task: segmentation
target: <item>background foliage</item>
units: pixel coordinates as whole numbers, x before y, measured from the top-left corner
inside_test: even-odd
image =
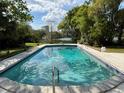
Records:
[[[123,24],[124,20],[124,9],[119,10],[120,2],[121,4],[122,0],[88,0],[90,1],[86,1],[83,5],[74,8],[68,12],[66,17],[63,20],[58,26],[59,29],[62,29],[62,31],[70,32],[72,35],[72,37],[74,40],[75,43],[78,40],[80,40],[80,43],[83,43],[93,45],[109,45],[114,44],[113,40],[115,39],[113,38],[118,38],[118,43],[116,44],[120,45],[124,44],[123,40],[122,42],[124,26]]]

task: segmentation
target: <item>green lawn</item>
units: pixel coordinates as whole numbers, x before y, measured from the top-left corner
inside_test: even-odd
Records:
[[[44,44],[42,43],[26,43],[24,44],[28,47],[35,47],[36,46]]]
[[[107,49],[106,52],[111,53],[124,53],[124,48],[114,47],[108,47],[110,48],[105,48]],[[91,47],[93,48],[99,51],[100,51],[100,47]]]
[[[2,60],[9,57],[13,56],[25,51],[26,49],[37,46],[38,45],[44,44],[42,43],[25,43],[25,46],[29,48],[18,48],[8,49],[0,50],[0,60]]]
[[[22,52],[26,50],[22,48],[17,48],[15,49],[8,49],[0,50],[0,60],[2,60],[9,57],[13,56]]]

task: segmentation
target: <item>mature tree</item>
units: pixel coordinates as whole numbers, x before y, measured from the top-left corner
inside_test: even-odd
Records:
[[[29,13],[29,11],[26,5],[26,4],[27,3],[22,0],[1,0],[0,3],[0,27],[2,31],[2,29],[6,30],[7,26],[12,22],[17,22],[28,21],[32,19],[32,18]]]
[[[71,33],[73,42],[74,42],[78,41],[76,40],[81,38],[79,38],[80,35],[79,28],[77,28],[77,25],[75,17],[74,19],[76,12],[77,14],[77,12],[79,8],[80,7],[75,7],[74,9],[70,10],[67,14],[67,15],[63,21],[59,24],[58,28],[68,32]]]
[[[121,4],[122,0],[92,0],[92,4],[89,8],[89,16],[93,17],[95,20],[95,22],[99,22],[95,19],[99,19],[103,18],[102,19],[107,22],[105,23],[109,25],[105,25],[107,26],[103,28],[105,29],[104,32],[105,33],[107,33],[102,35],[103,37],[103,35],[107,38],[102,38],[104,39],[103,43],[107,42],[105,43],[107,44],[109,43],[110,45],[110,41],[111,43],[113,38],[114,38],[115,33],[115,29],[117,25],[114,20],[115,20],[115,17],[117,13],[119,10],[120,2]],[[104,22],[103,23],[104,25]]]
[[[21,44],[25,44],[25,42],[30,42],[31,40],[32,34],[33,36],[32,32],[33,30],[31,26],[26,23],[22,23],[18,24],[16,29],[17,35],[16,35],[18,38],[18,42]]]
[[[104,43],[105,41],[107,45],[108,43],[112,42],[113,36],[114,38],[115,30],[115,26],[116,24],[114,22],[114,17],[116,13],[117,11],[118,13],[119,6],[122,0],[113,0],[115,1],[111,0],[92,0],[92,4],[89,8],[89,16],[93,17],[93,20],[94,18],[96,23],[97,22],[99,21],[97,20],[96,19],[102,20],[101,19],[105,20],[102,22],[104,25],[104,21],[105,21],[107,22],[105,23],[109,25],[106,25],[107,26],[103,28],[105,29],[103,33],[107,33],[105,34],[101,35],[106,37],[107,38],[103,38],[102,42]]]
[[[76,7],[68,12],[66,17],[65,18],[60,24],[58,27],[65,30],[65,31],[69,31],[67,32],[72,33],[72,39],[74,39],[76,41],[81,39],[81,41],[87,41],[88,37],[87,39],[87,34],[91,24],[92,24],[91,19],[90,21],[87,14],[88,6],[86,2],[85,4],[79,7]]]
[[[66,30],[71,28],[71,30],[77,32],[81,34],[81,42],[85,42],[92,45],[94,44],[103,45],[107,45],[111,44],[113,39],[115,35],[116,26],[119,24],[121,31],[117,31],[119,32],[119,37],[122,37],[122,33],[123,31],[122,26],[123,28],[122,22],[118,21],[123,18],[121,18],[119,19],[118,15],[122,17],[122,13],[119,13],[119,6],[122,0],[89,0],[89,2],[85,2],[82,6],[78,7],[76,7],[68,12],[67,15],[61,23],[60,22],[59,28],[63,28],[66,32]],[[115,22],[116,17],[119,20]],[[120,40],[122,38],[119,38],[119,42]]]
[[[17,36],[18,31],[17,33],[16,28],[20,23],[30,21],[32,18],[32,16],[30,16],[29,11],[26,5],[26,1],[25,3],[23,0],[0,0],[0,47],[6,47],[19,45],[17,43],[18,39],[17,41],[18,37],[17,39],[18,34]]]
[[[121,44],[123,43],[124,45],[124,42],[122,42],[122,38],[124,31],[124,9],[120,10],[116,13],[115,18],[116,30],[117,30],[118,38],[118,43]]]
[[[81,42],[88,42],[89,40],[89,35],[88,37],[90,28],[92,26],[94,22],[93,23],[92,18],[91,20],[88,16],[88,6],[89,5],[85,4],[81,6],[80,7],[75,16],[74,19],[77,25],[76,24],[76,28],[78,28],[81,34],[81,38],[80,36]]]
[[[37,29],[39,30],[33,30],[32,33],[33,33],[32,40],[34,42],[43,42],[43,39],[46,35],[47,37],[46,31],[42,29]]]

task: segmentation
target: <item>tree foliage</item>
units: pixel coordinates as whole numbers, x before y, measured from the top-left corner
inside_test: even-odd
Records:
[[[13,22],[24,22],[22,21],[26,22],[24,21],[30,21],[32,18],[29,13],[29,11],[26,5],[26,4],[27,3],[22,0],[1,0],[0,3],[0,27],[1,31],[2,29],[6,30],[7,26]]]
[[[124,27],[123,24],[124,20],[122,23],[123,17],[123,13],[119,11],[119,6],[122,1],[123,0],[88,0],[90,1],[86,2],[82,5],[78,7],[76,7],[71,10],[67,13],[67,15],[59,25],[58,27],[59,29],[63,29],[64,31],[68,31],[70,32],[75,31],[75,32],[80,34],[80,41],[84,43],[87,43],[91,45],[97,44],[98,45],[108,45],[112,43],[113,39],[115,36],[116,31],[117,27],[117,23],[119,25],[119,29],[118,29],[121,34],[120,36],[118,35],[121,39]],[[79,39],[78,37],[77,39]]]
[[[20,31],[19,33],[17,29],[18,25],[19,25],[23,23],[25,23],[32,20],[32,16],[30,14],[25,2],[22,0],[0,0],[0,48],[5,48],[11,46],[11,47],[14,46],[18,46],[19,44],[18,40],[19,38],[23,38],[24,32],[23,35]],[[25,33],[26,35],[26,32]]]

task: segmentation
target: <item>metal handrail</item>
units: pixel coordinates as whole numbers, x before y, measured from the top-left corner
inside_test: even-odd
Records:
[[[57,83],[59,83],[59,69],[55,67],[53,68],[56,69],[57,73]]]
[[[57,70],[57,83],[59,83],[59,69],[58,69],[54,66],[53,65],[52,72],[52,83],[53,89],[53,93],[55,93],[55,82],[56,84],[55,79],[55,70]]]
[[[6,91],[11,93],[15,93],[15,91],[12,91],[1,86],[0,87],[0,88]]]

